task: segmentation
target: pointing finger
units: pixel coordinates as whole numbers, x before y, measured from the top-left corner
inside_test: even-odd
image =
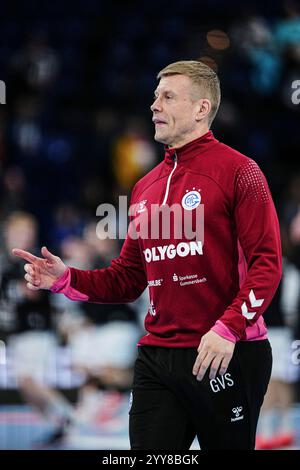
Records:
[[[21,249],[13,249],[12,252],[13,255],[21,258],[32,263],[36,262],[38,259],[37,257],[26,251]]]

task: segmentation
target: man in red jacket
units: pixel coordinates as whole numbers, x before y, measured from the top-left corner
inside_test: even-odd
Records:
[[[218,77],[209,67],[199,61],[180,61],[167,66],[158,75],[159,81],[151,108],[155,130],[155,140],[165,144],[165,159],[135,185],[132,194],[131,226],[119,256],[106,269],[83,271],[65,266],[63,262],[43,247],[41,259],[15,248],[14,254],[27,260],[25,277],[29,289],[49,289],[73,299],[94,302],[117,303],[134,301],[149,285],[150,305],[145,321],[146,335],[140,340],[135,368],[129,429],[132,449],[188,449],[197,434],[201,449],[254,449],[258,415],[269,380],[272,360],[271,352],[262,315],[271,301],[281,278],[281,248],[277,216],[265,177],[254,161],[218,141],[209,129],[220,104],[220,89]],[[145,211],[157,216],[157,211],[173,206],[190,215],[191,227],[195,227],[197,214],[204,214],[204,230],[196,230],[192,239],[183,234],[178,238],[174,221],[167,239],[161,226],[155,236],[133,236]],[[149,218],[146,226],[152,234],[153,218]]]

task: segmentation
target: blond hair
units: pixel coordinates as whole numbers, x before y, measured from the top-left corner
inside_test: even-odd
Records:
[[[180,61],[169,64],[158,73],[157,78],[160,79],[165,76],[180,74],[189,77],[197,90],[197,99],[200,97],[209,99],[211,103],[211,110],[208,116],[208,120],[209,128],[217,113],[220,103],[221,96],[219,79],[216,73],[208,66],[200,61],[186,60],[184,61]]]

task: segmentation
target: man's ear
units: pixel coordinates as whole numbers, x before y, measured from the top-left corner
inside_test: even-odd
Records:
[[[198,122],[202,120],[206,117],[207,117],[211,110],[211,103],[209,99],[205,98],[199,100],[199,108],[196,117],[196,121]]]

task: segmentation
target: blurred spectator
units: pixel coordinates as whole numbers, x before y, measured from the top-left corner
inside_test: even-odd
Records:
[[[276,44],[280,51],[288,50],[299,63],[300,59],[300,10],[299,3],[292,0],[285,0],[283,5],[285,16],[285,18],[278,19],[274,33]]]
[[[17,242],[25,249],[35,249],[38,227],[37,222],[31,214],[23,212],[12,212],[4,224],[4,233],[3,248],[0,253],[1,259],[0,267],[1,269],[1,300],[0,321],[2,331],[8,333],[6,334],[21,332],[28,330],[47,330],[50,326],[50,316],[49,295],[45,292],[36,293],[32,292],[28,292],[23,276],[23,263],[16,260],[11,256],[11,250]]]
[[[281,284],[273,300],[264,315],[265,320],[268,328],[268,337],[271,344],[273,357],[273,364],[271,378],[260,415],[259,428],[256,445],[256,449],[276,449],[296,445],[296,435],[295,422],[293,416],[293,410],[295,399],[295,384],[299,377],[299,365],[293,364],[292,359],[292,355],[293,351],[292,346],[298,314],[298,308],[300,296],[300,274],[296,267],[285,259]]]
[[[13,55],[11,62],[11,66],[19,81],[30,90],[44,91],[53,85],[54,80],[57,78],[59,69],[59,60],[57,55],[53,49],[48,45],[46,35],[41,31],[30,34],[32,35],[22,48]]]
[[[297,336],[297,325],[300,314],[300,272],[296,265],[291,261],[294,240],[292,232],[286,230],[282,227],[283,273],[281,282],[273,300],[265,313],[264,318],[268,328],[268,337],[271,344],[273,357],[273,364],[270,383],[266,394],[261,412],[256,447],[260,449],[275,449],[296,445],[296,434],[295,421],[293,415],[294,405],[296,398],[296,384],[300,376],[300,369],[298,364],[294,364],[292,360],[292,342]]]
[[[40,100],[31,96],[26,96],[22,95],[16,102],[15,119],[12,128],[12,135],[17,155],[19,155],[19,162],[26,165],[32,165],[31,158],[37,158],[41,150],[42,140],[42,132],[40,118],[42,104]]]
[[[293,176],[287,188],[287,195],[282,204],[281,213],[282,211],[281,219],[281,223],[283,234],[283,239],[285,243],[286,251],[288,257],[300,271],[300,238],[299,234],[300,230],[299,226],[300,222],[300,174],[296,172]]]
[[[4,249],[1,254],[1,274],[0,325],[2,337],[8,336],[8,347],[11,351],[12,365],[16,378],[18,387],[23,399],[36,407],[52,421],[56,423],[68,416],[69,410],[67,403],[52,389],[46,384],[51,362],[55,357],[56,340],[53,329],[53,313],[49,299],[49,293],[45,291],[30,291],[26,286],[23,273],[23,262],[15,259],[11,256],[11,249],[17,244],[25,250],[35,250],[37,239],[38,223],[31,214],[23,212],[13,212],[6,221],[4,231]]]
[[[12,166],[7,168],[3,173],[2,180],[2,196],[0,206],[0,221],[5,219],[11,213],[18,210],[25,210],[27,203],[27,192],[26,181],[24,173],[21,168],[16,166]]]
[[[56,209],[54,215],[54,226],[50,238],[52,246],[59,246],[66,238],[71,237],[77,237],[81,236],[84,228],[84,221],[81,215],[80,210],[71,204],[60,204]]]

